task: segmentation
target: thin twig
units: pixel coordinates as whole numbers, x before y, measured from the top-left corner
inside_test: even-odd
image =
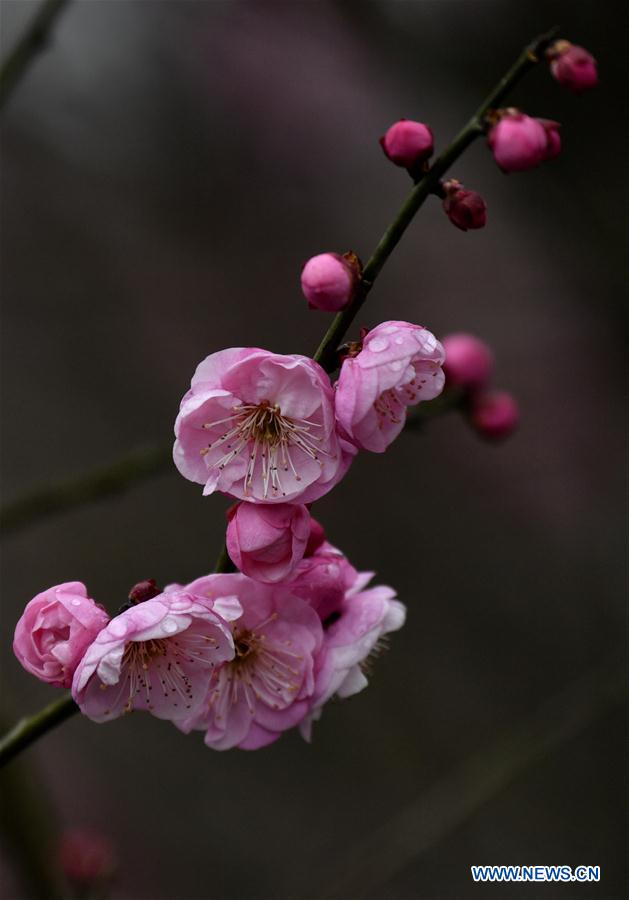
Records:
[[[135,452],[116,462],[86,473],[78,478],[55,483],[38,488],[0,509],[0,538],[7,536],[53,514],[64,512],[96,500],[120,494],[141,481],[172,470],[172,447],[149,448]],[[426,421],[457,407],[458,399],[449,392],[430,401],[420,404],[408,417],[407,426],[410,430],[419,429]]]
[[[413,219],[429,195],[436,190],[440,179],[473,141],[485,132],[485,119],[488,112],[499,104],[526,72],[538,62],[546,48],[556,36],[557,29],[553,28],[527,45],[511,68],[492,90],[468,122],[413,189],[394,220],[386,231],[364,269],[361,283],[351,304],[344,310],[337,314],[313,357],[329,372],[337,367],[336,350],[363,304],[381,270]]]
[[[48,46],[52,29],[57,18],[70,0],[44,0],[33,18],[0,68],[0,109],[4,106],[11,95],[15,87],[35,57]]]
[[[76,478],[40,488],[4,507],[0,512],[0,536],[4,536],[51,514],[68,510],[94,500],[120,493],[133,484],[172,468],[172,447],[151,448],[135,452],[112,464],[101,467]]]
[[[2,767],[41,736],[60,724],[78,711],[78,707],[69,692],[35,714],[19,721],[0,741],[0,767]]]

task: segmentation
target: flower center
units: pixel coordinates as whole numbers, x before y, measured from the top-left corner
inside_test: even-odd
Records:
[[[274,709],[285,708],[291,704],[300,687],[303,675],[301,664],[303,656],[291,650],[291,640],[271,640],[259,630],[278,617],[275,613],[254,630],[234,631],[234,640],[236,654],[233,660],[224,664],[214,673],[208,701],[209,707],[218,723],[227,716],[230,708],[243,700],[253,716],[257,700]]]
[[[291,472],[297,482],[303,480],[298,471],[300,456],[299,451],[322,465],[319,454],[330,455],[318,446],[322,439],[311,434],[311,429],[322,427],[314,422],[283,415],[279,406],[266,399],[258,404],[241,404],[232,408],[232,415],[220,420],[204,423],[203,428],[210,430],[227,423],[227,430],[200,452],[204,456],[216,448],[225,445],[227,452],[209,465],[221,471],[244,451],[249,455],[243,483],[243,491],[245,496],[251,493],[254,478],[259,472],[262,482],[262,495],[266,499],[270,491],[273,496],[287,496],[282,483],[282,472]]]
[[[379,427],[382,428],[384,421],[388,420],[393,424],[398,424],[403,420],[405,413],[405,409],[393,389],[387,389],[376,400],[374,405],[379,421]]]
[[[212,668],[214,664],[211,651],[215,651],[218,645],[216,638],[189,629],[170,638],[152,639],[145,641],[131,641],[125,648],[121,664],[119,681],[117,686],[100,683],[101,690],[117,690],[116,697],[112,697],[110,707],[104,714],[124,703],[124,713],[132,712],[139,694],[148,711],[154,709],[153,693],[154,689],[176,709],[191,709],[193,699],[193,684],[186,670],[190,667]]]

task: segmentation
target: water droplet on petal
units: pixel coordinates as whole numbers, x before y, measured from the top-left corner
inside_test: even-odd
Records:
[[[178,629],[178,625],[174,620],[170,619],[166,619],[163,624],[163,629],[166,633],[171,634],[175,633]]]
[[[386,350],[389,344],[388,340],[380,337],[376,337],[368,343],[367,349],[374,352],[380,352]]]
[[[109,626],[109,630],[113,635],[117,637],[121,637],[125,635],[127,631],[127,624],[125,620],[120,618],[117,618],[112,621]]]
[[[81,600],[77,599],[73,599],[71,602],[73,606],[77,607],[81,605]]]
[[[186,599],[181,598],[171,601],[170,605],[172,609],[179,610],[187,609],[191,603]]]
[[[395,339],[395,343],[399,345],[401,345],[405,342],[405,338],[401,335],[398,335]]]
[[[390,366],[391,370],[395,371],[397,372],[401,370],[403,366],[402,362],[398,360],[391,362]]]

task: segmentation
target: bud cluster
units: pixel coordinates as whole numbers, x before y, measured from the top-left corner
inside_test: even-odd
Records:
[[[453,388],[461,391],[464,397],[464,407],[471,425],[479,435],[491,441],[499,441],[511,435],[516,428],[519,420],[519,412],[516,400],[507,392],[494,390],[489,387],[493,375],[494,363],[493,353],[485,342],[468,333],[457,333],[445,337],[443,343],[446,355],[444,366],[447,388]]]

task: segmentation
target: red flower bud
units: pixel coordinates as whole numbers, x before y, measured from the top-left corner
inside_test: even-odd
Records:
[[[446,356],[443,367],[446,375],[446,382],[448,386],[459,387],[470,391],[484,388],[491,376],[494,362],[492,352],[486,343],[473,335],[465,333],[457,333],[446,336],[442,341]]]
[[[129,593],[128,597],[132,604],[137,604],[149,600],[159,595],[162,591],[157,587],[155,579],[147,579],[136,584]]]
[[[554,43],[547,52],[547,57],[550,61],[550,69],[553,76],[559,83],[578,95],[598,85],[598,77],[596,60],[588,51],[563,39]]]
[[[443,208],[450,221],[458,228],[465,231],[484,227],[486,223],[486,205],[481,195],[474,191],[467,190],[457,181],[453,179],[443,185],[446,195],[443,201]]]
[[[470,410],[470,421],[476,431],[485,438],[492,441],[497,441],[505,439],[513,433],[519,421],[519,411],[517,403],[511,394],[503,391],[487,391],[473,395]]]

